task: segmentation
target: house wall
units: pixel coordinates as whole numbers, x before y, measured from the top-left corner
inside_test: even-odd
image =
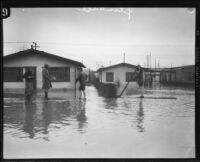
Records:
[[[118,67],[108,68],[110,69],[105,69],[101,72],[98,73],[100,74],[98,74],[100,82],[105,83],[117,83],[119,80],[121,87],[125,87],[123,86],[127,83],[126,80],[126,72],[134,72],[136,69],[134,67],[124,66],[116,66]],[[114,74],[114,81],[112,82],[106,82],[106,72],[113,72]],[[138,87],[138,84],[135,82],[130,82],[129,84],[129,88]]]
[[[22,57],[16,58],[18,59],[13,59],[8,61],[4,61],[4,67],[18,67],[31,66],[35,66],[36,68],[36,78],[37,82],[36,85],[37,89],[41,89],[42,87],[42,66],[43,68],[44,64],[48,64],[51,67],[70,67],[70,82],[52,82],[52,89],[74,89],[75,87],[75,65],[62,61],[55,59],[50,58],[35,54],[30,54],[30,55]],[[24,89],[25,87],[25,81],[21,82],[4,82],[4,90],[13,89],[13,88],[20,89],[18,88]]]
[[[194,67],[189,67],[176,69],[172,69],[174,70],[170,72],[171,71],[165,71],[161,72],[161,82],[165,82],[168,83],[166,82],[181,83],[193,83],[195,82],[194,78],[195,72],[195,67],[193,66]],[[193,75],[193,79],[191,79],[191,75]]]
[[[176,70],[176,82],[187,83],[194,83],[195,67],[186,67],[188,68],[184,68]],[[193,79],[189,78],[192,77],[188,75],[193,75]]]
[[[175,77],[175,73],[168,71],[162,71],[160,74],[160,82],[167,82],[165,83],[170,82],[171,82],[171,79],[172,81]]]

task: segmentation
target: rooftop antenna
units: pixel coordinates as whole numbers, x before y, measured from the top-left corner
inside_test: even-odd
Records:
[[[41,47],[39,46],[38,46],[36,42],[32,42],[34,45],[34,49],[37,50],[37,47]],[[32,44],[31,48],[32,50],[32,46],[33,46]]]

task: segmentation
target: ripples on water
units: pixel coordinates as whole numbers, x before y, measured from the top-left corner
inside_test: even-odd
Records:
[[[131,136],[135,136],[137,132],[140,134],[147,133],[152,130],[153,125],[159,125],[159,123],[169,123],[170,120],[174,121],[179,118],[194,118],[195,99],[194,90],[176,89],[163,88],[155,89],[147,88],[145,91],[145,96],[176,97],[176,100],[164,99],[143,99],[137,98],[139,95],[139,91],[128,91],[120,98],[106,98],[99,96],[95,88],[93,87],[86,87],[87,101],[74,99],[72,94],[71,97],[66,97],[64,93],[50,93],[51,100],[47,101],[43,100],[43,96],[38,95],[39,97],[31,103],[26,103],[22,97],[17,97],[4,98],[4,137],[8,135],[15,139],[21,139],[22,138],[34,140],[41,140],[49,142],[55,137],[57,139],[72,136],[77,132],[81,134],[87,134],[85,138],[95,137],[101,137],[98,142],[103,142],[102,135],[111,134],[107,137],[110,139],[114,137],[121,139],[117,135],[112,135],[115,130],[119,130],[124,133],[126,132]],[[69,94],[71,92],[65,92]]]
[[[96,90],[90,87],[90,91],[87,96],[92,95],[94,96],[88,97],[89,101],[78,100],[73,99],[67,100],[60,98],[53,98],[49,101],[45,101],[41,98],[31,103],[24,102],[23,98],[4,98],[4,134],[11,134],[16,137],[24,138],[28,136],[31,138],[42,134],[44,135],[50,132],[55,132],[60,129],[74,129],[82,133],[84,133],[88,126],[86,111],[91,111],[86,109],[86,103],[88,102],[97,108],[95,113],[102,115],[106,113],[108,114],[110,120],[119,120],[122,118],[132,123],[136,123],[136,128],[137,126],[139,132],[144,132],[145,130],[143,125],[145,117],[147,119],[152,116],[169,117],[194,117],[194,91],[162,89],[158,90],[148,89],[145,92],[145,96],[159,96],[164,97],[176,96],[178,100],[162,99],[141,99],[135,98],[139,95],[132,92],[127,91],[121,98],[114,98],[112,99],[95,96],[98,93],[92,92]]]

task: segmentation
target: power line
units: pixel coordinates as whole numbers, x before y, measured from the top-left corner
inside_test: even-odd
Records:
[[[23,41],[25,42],[2,42],[5,43],[32,43],[34,42],[29,42]]]
[[[79,46],[99,46],[110,47],[108,46],[112,47],[110,46],[114,47],[118,47],[131,46],[139,46],[135,44],[103,44],[99,43],[101,44],[95,43],[78,43],[62,42],[38,42],[36,43],[42,44],[57,45],[64,45]],[[15,44],[20,43],[18,44],[23,43],[32,43],[34,42],[22,41],[17,41],[15,42],[2,42],[6,44],[7,43],[7,44],[12,43],[10,44],[14,43],[13,44],[17,43]]]

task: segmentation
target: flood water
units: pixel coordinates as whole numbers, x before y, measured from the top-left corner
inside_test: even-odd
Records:
[[[70,91],[64,92],[49,92],[50,101],[44,101],[42,93],[38,93],[33,103],[26,103],[22,96],[17,95],[4,97],[4,120],[3,153],[5,159],[44,158],[191,158],[195,157],[195,91],[190,89],[185,89],[169,87],[149,88],[145,88],[145,96],[153,97],[175,97],[178,99],[157,99],[147,98],[139,99],[139,91],[128,91],[120,98],[106,98],[99,96],[97,90],[92,86],[86,87],[87,101],[76,99],[74,93]]]

